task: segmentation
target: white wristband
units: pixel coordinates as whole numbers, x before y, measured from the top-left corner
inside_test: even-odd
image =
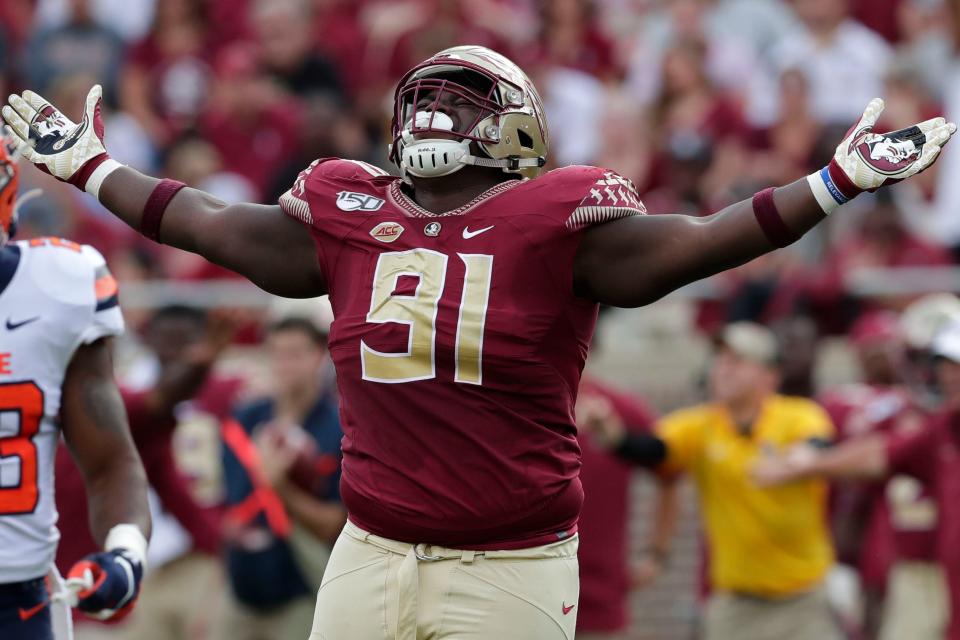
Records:
[[[820,171],[808,175],[806,179],[816,200],[823,210],[826,215],[829,215],[842,204],[847,201],[833,184],[829,177],[829,169],[825,168]]]
[[[92,172],[85,185],[85,190],[99,200],[99,192],[103,182],[112,172],[124,166],[111,158],[104,161]]]
[[[136,525],[130,524],[118,524],[111,528],[107,535],[104,546],[106,551],[121,549],[126,551],[146,569],[146,558],[148,543],[140,528]]]

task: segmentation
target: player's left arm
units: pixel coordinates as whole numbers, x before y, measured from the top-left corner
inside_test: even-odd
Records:
[[[942,148],[957,128],[939,117],[899,131],[875,135],[872,129],[883,108],[882,99],[872,101],[861,118],[840,144],[829,166],[811,176],[730,206],[710,216],[701,218],[678,215],[633,216],[590,228],[584,235],[574,265],[574,291],[580,296],[613,306],[636,307],[648,304],[682,286],[739,265],[796,240],[844,202],[864,191],[871,191],[921,172],[933,163]]]
[[[69,570],[68,584],[77,584],[79,609],[101,619],[122,617],[131,609],[137,596],[144,567],[147,543],[151,530],[151,521],[147,498],[147,482],[145,472],[130,435],[125,409],[115,381],[110,339],[105,337],[78,347],[69,365],[63,385],[61,423],[65,440],[85,480],[89,506],[91,532],[104,551],[86,557]]]

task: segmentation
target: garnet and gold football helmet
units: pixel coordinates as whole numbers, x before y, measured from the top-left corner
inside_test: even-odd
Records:
[[[529,178],[538,176],[546,162],[548,147],[548,132],[542,101],[534,85],[523,71],[505,56],[481,46],[458,46],[441,51],[412,69],[400,80],[395,93],[390,158],[398,167],[405,181],[411,176],[424,178],[448,175],[469,164],[497,168]],[[443,94],[452,94],[457,100],[469,102],[478,112],[474,121],[453,132],[453,120],[440,109]]]

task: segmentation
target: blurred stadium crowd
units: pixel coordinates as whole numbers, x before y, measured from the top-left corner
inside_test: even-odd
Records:
[[[649,212],[705,215],[770,185],[791,182],[827,164],[836,143],[873,96],[887,100],[879,130],[894,130],[939,114],[960,115],[960,74],[954,69],[957,32],[947,0],[3,0],[0,4],[0,92],[33,89],[76,118],[91,83],[105,86],[107,141],[113,157],[150,174],[178,179],[229,201],[276,202],[302,168],[318,157],[336,156],[363,160],[390,170],[385,151],[394,81],[413,64],[444,47],[473,42],[504,52],[527,70],[544,96],[551,128],[551,165],[594,164],[614,169],[637,184]],[[44,194],[23,205],[19,237],[62,236],[100,248],[120,282],[122,303],[134,336],[121,357],[129,411],[152,426],[138,438],[162,510],[154,535],[153,580],[145,584],[140,607],[151,621],[129,629],[81,628],[84,637],[206,638],[289,638],[282,621],[308,621],[317,568],[309,566],[344,515],[336,507],[334,418],[327,414],[336,397],[327,372],[311,390],[296,387],[298,373],[327,369],[314,330],[289,318],[328,322],[322,309],[255,300],[238,306],[191,297],[207,314],[174,295],[129,297],[147,282],[220,282],[235,276],[197,257],[151,243],[106,214],[92,197],[40,176],[32,167],[24,170],[24,190],[42,186]],[[753,321],[773,327],[781,338],[783,392],[826,400],[835,422],[844,423],[852,412],[871,425],[889,417],[871,394],[854,395],[844,383],[925,386],[905,376],[907,345],[896,316],[922,295],[960,291],[960,148],[947,147],[942,161],[910,183],[856,200],[793,246],[698,285],[647,311],[606,313],[590,372],[645,395],[658,412],[701,400],[708,339],[732,321]],[[272,410],[308,417],[318,453],[282,503],[293,515],[293,542],[282,555],[272,554],[273,523],[258,534],[238,512],[256,488],[296,471],[302,441],[287,433],[258,439],[265,477],[251,483],[243,453],[221,453],[220,426],[232,416],[249,428],[272,420]],[[661,585],[666,604],[643,624],[643,605],[634,600],[634,625],[622,637],[669,640],[691,637],[697,607],[667,617],[697,592],[696,524],[678,535],[686,578]],[[917,354],[929,345],[929,325],[953,305],[948,295],[912,316]],[[83,523],[82,497],[59,497],[63,523]],[[634,529],[651,511],[647,484],[633,505]],[[853,566],[862,566],[860,539],[846,540],[840,556]],[[891,558],[864,579],[882,593]],[[65,529],[63,554],[83,555],[85,544]],[[217,607],[225,571],[239,602]],[[871,626],[869,611],[851,616],[851,638]],[[605,633],[628,629],[616,610]],[[630,476],[620,467],[616,486],[625,491]],[[324,498],[303,505],[300,492]]]
[[[579,0],[380,1],[130,0],[7,0],[0,8],[0,89],[34,88],[70,113],[79,111],[87,87],[96,80],[106,87],[111,152],[126,165],[198,185],[227,201],[275,202],[303,166],[319,156],[358,158],[388,168],[384,151],[392,83],[415,62],[448,45],[470,41],[503,50],[529,71],[545,95],[551,127],[553,163],[606,165],[636,182],[650,212],[708,213],[771,184],[784,184],[823,165],[841,134],[872,96],[883,95],[888,103],[881,126],[895,129],[942,112],[955,83],[950,73],[953,37],[945,6],[938,0],[673,0],[610,0],[592,3]],[[773,321],[802,307],[824,332],[847,330],[858,309],[846,296],[855,271],[870,267],[951,265],[960,241],[960,223],[948,214],[960,197],[948,175],[955,162],[943,161],[940,167],[887,198],[865,199],[794,247],[719,279],[713,297],[724,301],[703,304],[699,326],[712,331],[730,317]],[[46,196],[24,207],[24,233],[65,236],[95,242],[125,279],[226,277],[225,273],[195,259],[147,245],[103,213],[91,198],[46,187]]]

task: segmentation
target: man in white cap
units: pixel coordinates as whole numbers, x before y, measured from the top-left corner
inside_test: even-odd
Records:
[[[784,489],[813,478],[877,478],[895,474],[905,474],[915,477],[926,487],[935,501],[939,523],[936,548],[946,582],[947,602],[943,602],[941,576],[931,576],[930,588],[916,596],[924,614],[917,616],[913,628],[902,630],[912,638],[960,640],[960,547],[955,542],[960,539],[960,439],[960,323],[956,322],[940,330],[929,348],[934,361],[936,383],[943,402],[941,409],[925,427],[912,433],[874,434],[846,442],[827,451],[797,450],[784,457],[764,459],[754,470],[754,477],[763,485],[783,485]]]

